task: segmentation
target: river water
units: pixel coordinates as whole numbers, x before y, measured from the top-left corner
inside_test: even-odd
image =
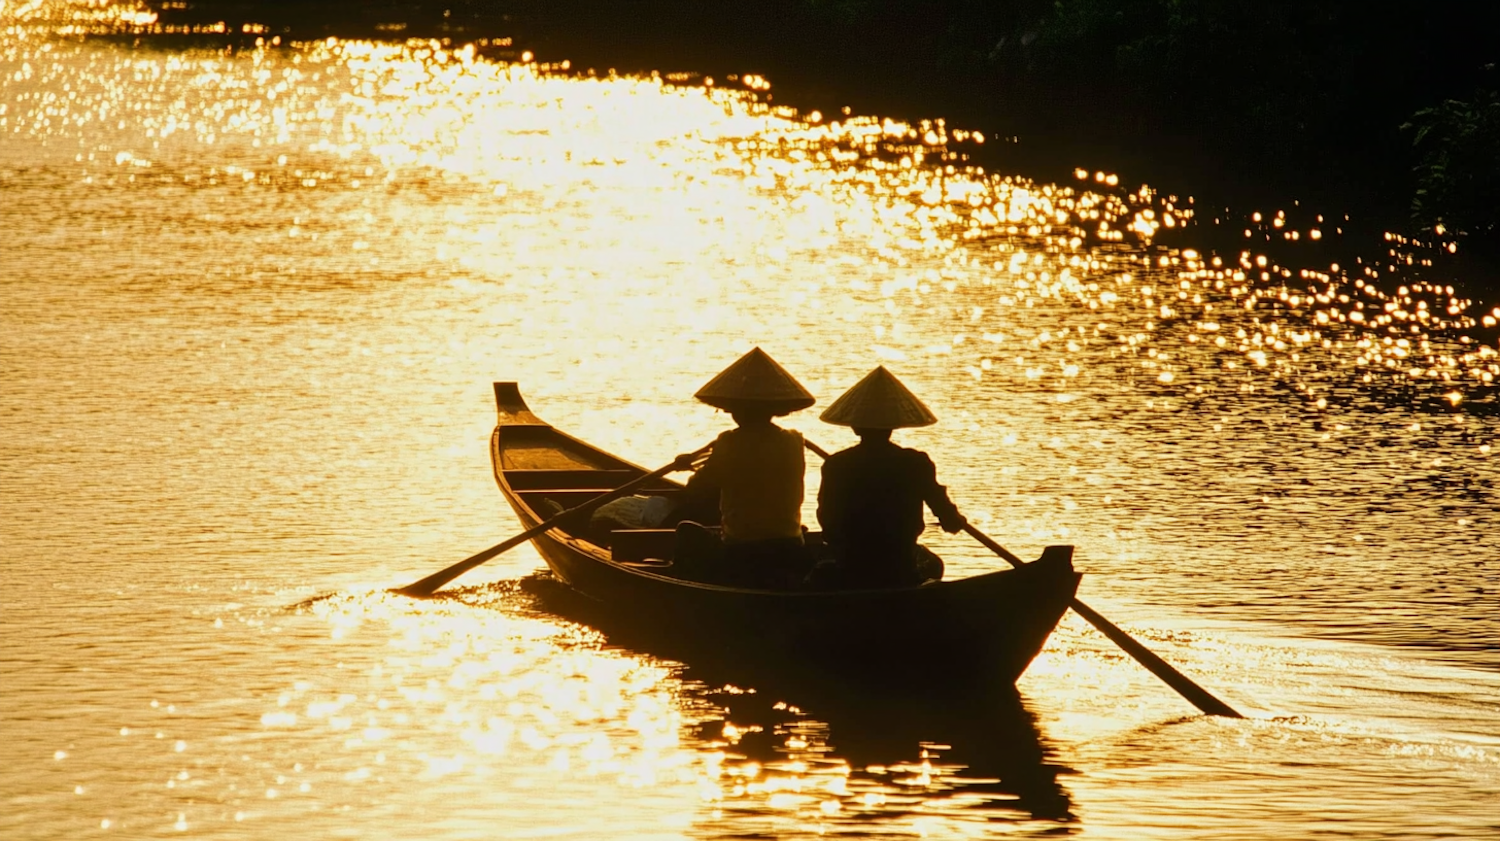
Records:
[[[136,36],[152,23],[133,7],[45,2],[0,7],[0,493],[0,699],[0,838],[646,838],[1073,836],[1098,839],[1489,838],[1500,832],[1500,616],[1493,378],[1500,369],[1477,310],[1432,280],[1430,245],[1402,241],[1351,266],[1155,242],[1195,216],[1193,203],[1083,171],[1072,184],[1038,184],[965,164],[977,138],[954,127],[774,110],[756,97],[762,79],[608,78],[497,60],[458,44],[285,43],[225,51]],[[1083,599],[1250,716],[1242,722],[1203,717],[1076,617],[1068,617],[1010,698],[870,698],[660,659],[545,611],[529,594],[540,560],[528,545],[488,563],[428,602],[383,594],[516,532],[486,464],[493,380],[518,380],[537,414],[582,438],[648,466],[710,441],[726,420],[689,397],[709,376],[758,343],[827,403],[877,363],[892,368],[942,419],[899,440],[926,449],[969,518],[1025,558],[1051,543],[1076,544]],[[1249,243],[1311,241],[1339,227],[1288,208],[1243,220]],[[982,546],[932,530],[952,577],[999,567]],[[818,424],[815,408],[787,420],[828,449],[851,443],[847,430]]]

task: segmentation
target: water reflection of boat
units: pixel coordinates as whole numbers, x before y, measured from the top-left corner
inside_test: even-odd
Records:
[[[775,820],[796,819],[796,809],[772,804],[776,796],[791,791],[815,801],[803,805],[821,821],[902,821],[915,815],[1007,822],[1071,822],[1071,800],[1057,778],[1071,771],[1056,762],[1014,686],[1007,682],[902,678],[899,672],[829,670],[809,661],[768,652],[725,658],[708,638],[658,633],[648,623],[628,622],[544,572],[522,579],[520,586],[545,611],[602,629],[610,646],[667,657],[686,663],[678,674],[693,740],[701,750],[723,754],[707,768],[719,790],[714,802],[720,816],[703,815],[697,834],[746,837],[746,821],[766,820],[765,837],[776,836]],[[837,811],[825,814],[816,808],[831,799],[842,801]]]
[[[845,778],[836,786],[813,787],[838,792],[846,805],[842,811],[864,819],[887,819],[916,814],[982,814],[987,820],[1072,820],[1071,801],[1057,778],[1070,771],[1054,761],[1014,686],[943,692],[940,698],[921,686],[870,692],[866,687],[825,680],[787,682],[769,674],[748,692],[716,691],[710,697],[725,709],[720,720],[710,716],[697,726],[701,741],[724,740],[726,731],[736,737],[723,748],[741,761],[767,769],[790,768],[814,776],[819,767]],[[707,687],[725,686],[725,674],[689,666],[683,677],[703,681]]]
[[[584,524],[555,528],[534,539],[538,550],[559,580],[594,603],[594,622],[644,631],[679,644],[707,645],[720,657],[730,653],[795,655],[795,660],[844,673],[862,671],[907,677],[952,679],[970,675],[985,683],[1013,684],[1041,648],[1073,597],[1080,576],[1072,570],[1070,550],[1060,547],[1025,567],[914,588],[831,592],[793,592],[740,589],[674,578],[671,560],[672,532],[660,530],[616,532],[613,550],[596,544]],[[537,510],[552,502],[569,508],[646,474],[646,470],[556,430],[530,412],[514,383],[495,383],[499,422],[491,440],[491,454],[498,486],[526,528],[534,527],[547,517]],[[669,496],[682,490],[682,485],[665,480],[642,488],[644,492]]]

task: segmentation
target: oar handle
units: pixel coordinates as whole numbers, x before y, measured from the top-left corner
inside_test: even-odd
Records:
[[[447,583],[471,569],[517,546],[545,533],[569,518],[588,513],[608,502],[628,494],[644,484],[673,472],[689,469],[692,461],[710,450],[712,445],[707,445],[686,456],[680,456],[671,463],[631,481],[613,490],[553,516],[529,529],[445,569],[405,587],[390,591],[398,594],[415,597],[428,597]]]
[[[1021,567],[1026,563],[970,523],[965,522],[963,530],[1014,567]]]

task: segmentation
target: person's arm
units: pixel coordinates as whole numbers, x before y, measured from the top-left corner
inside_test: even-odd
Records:
[[[721,477],[724,459],[721,455],[722,444],[727,433],[723,433],[716,438],[707,456],[699,459],[692,464],[691,469],[694,471],[685,484],[689,495],[716,495],[722,486]]]
[[[967,520],[959,511],[948,495],[946,487],[937,482],[935,466],[929,457],[922,453],[923,489],[923,499],[931,511],[936,515],[943,530],[950,534],[957,533],[967,524]]]
[[[700,464],[694,465],[695,469],[686,483],[686,487],[688,495],[701,495],[713,493],[717,493],[721,486],[719,480],[719,470],[711,454],[708,459]]]
[[[821,472],[821,482],[818,494],[817,519],[823,531],[825,543],[832,547],[840,545],[843,540],[844,513],[847,506],[847,494],[841,471],[833,461],[829,460],[824,462]]]
[[[693,472],[685,484],[685,488],[677,497],[672,511],[666,521],[673,524],[686,519],[708,525],[717,525],[719,521],[719,509],[720,479],[722,459],[715,460],[719,442],[716,438],[715,446],[705,458],[700,458],[691,465]]]

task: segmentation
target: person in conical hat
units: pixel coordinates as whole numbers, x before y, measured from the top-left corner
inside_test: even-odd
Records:
[[[776,426],[772,418],[812,406],[816,399],[765,352],[757,346],[703,386],[695,395],[698,400],[731,413],[737,427],[717,436],[710,455],[689,480],[686,495],[690,501],[716,494],[722,540],[721,548],[698,524],[687,522],[678,526],[679,558],[691,565],[695,556],[719,567],[716,579],[736,586],[772,587],[799,580],[807,569],[800,512],[804,493],[805,460],[801,433]]]
[[[835,571],[820,570],[820,579],[848,587],[910,587],[941,576],[941,560],[916,542],[924,529],[923,505],[931,509],[946,532],[956,533],[967,523],[936,479],[935,465],[924,452],[895,445],[891,440],[892,430],[936,424],[937,417],[884,366],[874,369],[824,411],[820,420],[853,428],[861,443],[828,457],[823,466],[817,514],[825,540],[834,555]]]

